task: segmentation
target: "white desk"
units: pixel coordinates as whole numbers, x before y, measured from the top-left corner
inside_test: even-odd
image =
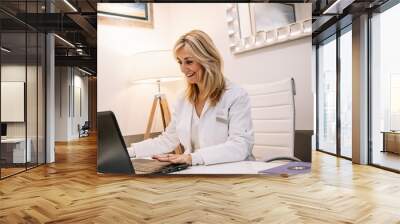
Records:
[[[278,161],[266,163],[267,162],[253,161],[241,161],[239,162],[225,163],[206,166],[205,165],[199,166],[190,166],[188,169],[172,173],[170,174],[256,174],[260,171],[272,168],[282,165],[286,164],[286,162]]]
[[[30,138],[27,138],[27,143],[29,144],[25,144],[25,138],[8,138],[4,139],[1,139],[1,144],[4,145],[12,145],[13,154],[13,158],[12,162],[15,163],[25,163],[25,158],[27,158],[27,162],[31,162],[31,143],[32,143]],[[25,145],[27,145],[26,150],[25,152]]]

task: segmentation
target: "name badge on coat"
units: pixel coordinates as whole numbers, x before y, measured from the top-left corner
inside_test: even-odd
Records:
[[[219,122],[226,124],[228,124],[228,114],[224,111],[218,111],[216,115],[216,121]]]

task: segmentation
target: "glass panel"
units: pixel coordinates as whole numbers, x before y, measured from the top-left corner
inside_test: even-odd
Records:
[[[397,5],[380,14],[375,14],[371,20],[372,26],[372,75],[371,79],[372,97],[371,101],[372,139],[372,163],[393,169],[400,170],[400,126],[399,121],[400,107],[399,103],[400,95],[400,64],[398,61],[398,52],[400,52],[400,43],[398,40],[398,35],[400,32],[400,28],[397,23],[400,21],[400,4]]]
[[[393,131],[399,131],[400,129],[400,102],[399,98],[400,94],[400,73],[398,74],[391,74],[390,81],[390,130]]]
[[[319,149],[325,151],[336,154],[336,41],[334,36],[333,40],[319,46],[318,51],[318,64],[319,66],[318,77],[318,120],[319,118],[318,125],[319,134],[318,139],[318,145]]]
[[[26,152],[26,134],[25,111],[26,68],[26,34],[21,32],[22,33],[1,33],[1,47],[8,50],[1,50],[1,118],[3,129],[1,144],[1,173],[3,177],[25,170],[25,163],[27,158],[30,159],[30,151]]]
[[[38,83],[38,137],[38,163],[41,164],[45,163],[45,62],[46,58],[45,49],[45,35],[41,33],[38,36],[39,39],[38,44],[38,75],[37,79]]]
[[[26,98],[27,108],[27,143],[28,145],[27,150],[31,150],[30,157],[27,164],[28,168],[32,167],[37,166],[38,154],[37,131],[38,133],[37,116],[37,100],[38,96],[37,94],[37,90],[38,58],[38,35],[36,31],[28,29],[27,34],[27,95],[26,93],[27,99]],[[37,1],[33,1],[31,2],[27,2],[27,6],[26,11],[28,14],[27,20],[29,20],[31,24],[36,24],[38,16],[31,17],[33,13],[37,13],[39,10]]]
[[[352,158],[352,34],[351,30],[341,35],[340,40],[340,66],[341,70],[340,75],[340,105],[341,135],[341,155],[347,157]]]
[[[39,1],[0,1],[0,7],[11,13],[0,12],[0,24],[1,56],[0,60],[1,70],[1,102],[2,142],[0,146],[0,177],[3,178],[10,175],[45,162],[45,58],[45,35],[37,32],[32,26],[28,26],[20,21],[27,19],[33,24],[37,23],[37,17],[29,18],[35,13],[41,13],[45,12],[45,0]]]
[[[38,122],[37,115],[37,79],[38,69],[37,65],[38,61],[38,42],[38,36],[36,32],[27,33],[27,42],[28,46],[27,57],[27,93],[26,97],[27,105],[27,137],[28,149],[32,153],[28,154],[31,158],[28,158],[28,167],[32,167],[37,165],[38,150],[37,135],[38,129],[37,120]]]

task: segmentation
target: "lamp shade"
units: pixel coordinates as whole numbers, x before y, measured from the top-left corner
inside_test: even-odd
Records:
[[[156,50],[150,51],[136,53],[133,57],[133,71],[131,79],[133,83],[149,83],[158,81],[163,82],[178,80],[182,78],[181,72],[179,68],[179,65],[174,58],[173,54],[171,50]]]

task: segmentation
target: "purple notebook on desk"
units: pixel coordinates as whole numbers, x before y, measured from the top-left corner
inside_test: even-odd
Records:
[[[265,170],[259,171],[260,174],[279,175],[290,175],[301,174],[310,172],[311,168],[311,163],[303,162],[290,162],[288,163],[280,166]]]

